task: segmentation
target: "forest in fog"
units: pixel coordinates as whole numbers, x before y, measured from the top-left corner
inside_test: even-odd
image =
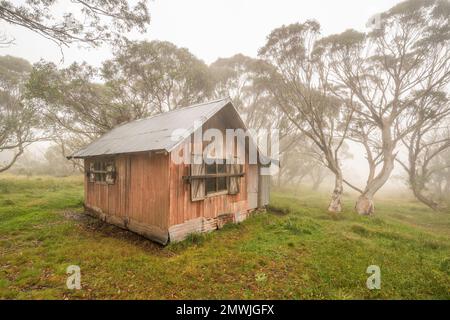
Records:
[[[0,19],[25,27],[56,43],[62,48],[79,42],[92,47],[108,42],[114,48],[113,57],[97,67],[84,63],[75,63],[64,68],[45,60],[32,64],[22,58],[6,55],[0,56],[0,171],[27,175],[48,174],[63,176],[81,172],[80,163],[64,158],[120,124],[217,98],[230,97],[249,128],[277,128],[280,135],[280,171],[271,179],[274,186],[293,186],[306,183],[316,189],[322,186],[331,191],[328,211],[341,212],[343,190],[357,192],[356,209],[361,214],[372,214],[377,193],[392,179],[394,170],[400,171],[404,182],[418,200],[435,210],[446,209],[450,192],[450,2],[443,0],[410,0],[402,2],[383,13],[375,15],[368,31],[350,29],[338,34],[322,36],[320,21],[311,20],[280,26],[269,33],[256,58],[241,54],[219,59],[208,65],[186,49],[166,41],[132,41],[120,34],[133,28],[143,33],[150,21],[146,1],[139,1],[134,8],[124,4],[126,0],[76,2],[90,21],[86,26],[72,15],[53,25],[54,18],[43,0],[24,7],[6,1],[0,12]],[[354,156],[356,148],[364,152],[364,171],[368,175],[358,182],[347,177],[342,167]],[[36,159],[30,146],[43,141],[51,142],[42,159]],[[3,46],[10,46],[10,39],[5,34],[1,40]]]

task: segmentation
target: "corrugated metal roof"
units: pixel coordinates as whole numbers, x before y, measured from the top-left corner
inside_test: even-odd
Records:
[[[173,141],[172,134],[176,129],[184,129],[191,133],[194,131],[194,123],[198,121],[203,124],[231,101],[227,98],[191,106],[164,113],[148,118],[141,119],[121,125],[115,128],[87,146],[68,157],[71,158],[81,158],[95,156],[137,152],[156,150],[162,150],[171,151],[183,138]]]

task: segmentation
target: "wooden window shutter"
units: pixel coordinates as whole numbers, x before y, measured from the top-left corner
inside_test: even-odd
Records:
[[[197,201],[204,200],[206,195],[205,188],[205,179],[197,179],[193,178],[191,181],[191,201]],[[203,161],[200,164],[200,159],[202,160],[202,155],[197,156],[193,156],[192,162],[190,168],[191,177],[200,176],[206,174],[206,167]]]
[[[228,190],[228,194],[233,195],[235,195],[239,193],[240,187],[240,178],[241,177],[238,176],[234,177],[229,177]],[[241,173],[241,165],[237,163],[233,163],[228,165],[228,169],[230,174],[236,174]]]
[[[95,176],[94,169],[95,171],[94,163],[93,161],[89,163],[89,169],[87,173],[88,175],[89,182],[95,182]]]

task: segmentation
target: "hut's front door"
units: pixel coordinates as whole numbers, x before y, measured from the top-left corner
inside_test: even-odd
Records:
[[[258,207],[258,166],[256,165],[249,165],[248,174],[247,192],[248,196],[248,209],[254,209]]]

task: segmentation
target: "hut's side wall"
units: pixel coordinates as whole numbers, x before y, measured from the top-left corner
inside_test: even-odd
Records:
[[[122,219],[126,217],[126,199],[125,197],[126,193],[127,177],[126,175],[128,156],[119,156],[114,159],[116,168],[116,180],[114,184],[103,184],[90,182],[87,176],[85,174],[85,205],[91,209],[103,213]],[[96,158],[85,159],[85,169],[89,168],[90,163],[96,160]]]
[[[151,239],[165,244],[168,240],[169,196],[169,155],[150,153],[146,152],[138,154],[115,156],[116,176],[115,183],[110,185],[90,182],[85,177],[85,205],[88,211],[108,222],[143,235]],[[96,160],[95,158],[85,160],[85,168],[89,168],[89,163]]]

